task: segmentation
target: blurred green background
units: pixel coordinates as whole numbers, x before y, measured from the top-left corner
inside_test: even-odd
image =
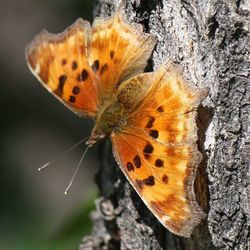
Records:
[[[83,235],[91,231],[91,223],[89,219],[89,211],[94,208],[94,202],[97,192],[93,179],[98,164],[97,153],[97,147],[89,151],[84,161],[83,167],[78,174],[69,195],[65,197],[64,191],[82,154],[83,145],[54,163],[52,167],[41,173],[37,171],[38,167],[57,156],[79,140],[89,135],[92,125],[91,121],[78,117],[66,108],[44,89],[41,85],[29,71],[25,61],[24,48],[43,27],[52,32],[61,32],[79,17],[92,21],[93,5],[93,0],[9,0],[0,2],[0,18],[1,42],[0,46],[1,84],[1,110],[0,173],[0,250],[45,249],[77,249]]]

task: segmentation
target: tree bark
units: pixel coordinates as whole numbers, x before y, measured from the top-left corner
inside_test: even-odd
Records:
[[[250,42],[248,33],[250,8],[248,0],[164,0],[140,0],[126,1],[126,11],[129,21],[140,23],[144,26],[146,32],[153,34],[157,38],[158,42],[150,62],[151,69],[155,69],[168,58],[175,63],[181,65],[184,78],[198,87],[210,86],[210,93],[199,109],[198,123],[199,127],[199,148],[203,153],[204,159],[198,170],[195,186],[197,201],[208,214],[207,218],[196,228],[189,239],[176,236],[166,230],[157,220],[147,208],[126,180],[115,162],[111,152],[111,146],[109,142],[103,143],[101,147],[101,167],[96,177],[96,182],[100,189],[100,197],[96,202],[96,211],[92,213],[93,227],[92,235],[84,237],[80,246],[80,250],[95,249],[130,249],[134,250],[155,249],[250,249],[250,210],[249,165],[250,138],[249,115],[250,111],[249,84],[249,46]],[[108,16],[112,15],[118,5],[118,0],[100,0],[96,6],[94,15]]]

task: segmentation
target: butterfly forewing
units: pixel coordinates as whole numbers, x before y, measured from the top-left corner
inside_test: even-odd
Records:
[[[90,56],[89,60],[92,67],[100,80],[99,90],[102,97],[108,97],[117,90],[121,82],[130,77],[143,72],[149,57],[155,44],[155,40],[149,34],[143,33],[141,25],[130,25],[126,20],[124,16],[121,12],[117,12],[114,16],[106,19],[100,18],[96,18],[93,24],[90,45]]]
[[[94,117],[97,111],[98,105],[97,92],[96,85],[92,70],[88,63],[87,56],[87,52],[89,41],[89,36],[91,31],[90,24],[82,19],[78,19],[76,22],[61,34],[51,34],[46,31],[42,31],[26,48],[26,56],[28,64],[35,76],[41,81],[43,85],[68,107],[78,114]]]
[[[109,98],[117,89],[122,81],[136,74],[143,72],[149,57],[155,44],[154,39],[148,34],[143,33],[141,25],[130,25],[121,12],[117,12],[114,16],[106,19],[100,18],[96,18],[91,29],[89,22],[79,19],[71,26],[67,30],[60,34],[51,34],[46,31],[41,32],[27,48],[26,53],[27,61],[32,71],[48,90],[54,94],[57,98],[78,114],[94,117],[102,100]]]

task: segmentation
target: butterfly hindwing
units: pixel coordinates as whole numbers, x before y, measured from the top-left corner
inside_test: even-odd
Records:
[[[199,222],[203,214],[196,203],[192,193],[190,200],[190,194],[187,195],[187,192],[191,192],[191,178],[193,177],[192,166],[199,161],[200,155],[195,152],[192,152],[192,148],[189,146],[167,147],[149,138],[144,132],[138,130],[130,131],[125,134],[121,133],[115,134],[111,137],[115,158],[132,185],[149,208],[162,224],[171,231],[182,236],[189,237],[192,230]]]

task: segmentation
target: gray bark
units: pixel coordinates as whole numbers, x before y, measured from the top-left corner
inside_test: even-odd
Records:
[[[126,13],[130,21],[140,23],[145,27],[145,31],[156,36],[158,42],[150,63],[153,70],[167,58],[181,66],[184,77],[190,82],[199,87],[210,86],[210,94],[199,110],[199,125],[200,149],[204,155],[204,160],[200,166],[196,180],[196,194],[198,202],[208,214],[207,218],[197,227],[189,239],[182,238],[169,233],[154,217],[128,183],[116,164],[111,153],[111,146],[109,142],[102,144],[101,157],[102,165],[95,181],[100,189],[100,197],[96,202],[97,210],[92,213],[93,225],[92,235],[85,237],[80,245],[80,249],[179,249],[250,249],[249,241],[250,235],[249,161],[250,141],[249,115],[250,111],[249,84],[249,36],[248,32],[250,4],[247,0],[195,0],[157,0],[147,1],[134,0],[126,2]],[[100,0],[95,10],[95,15],[107,16],[112,14],[118,4],[118,0]]]

